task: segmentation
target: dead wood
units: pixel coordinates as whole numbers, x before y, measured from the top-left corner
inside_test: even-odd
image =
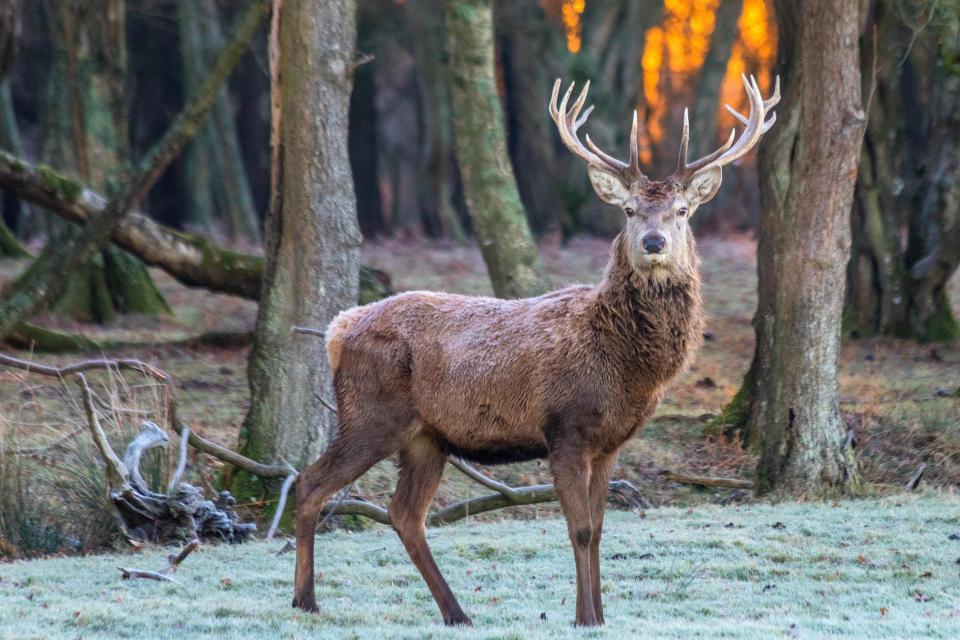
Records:
[[[112,449],[100,424],[90,389],[82,373],[77,373],[76,380],[80,386],[88,422],[94,440],[107,465],[111,500],[119,514],[124,529],[135,539],[161,543],[196,539],[229,542],[243,542],[257,529],[255,524],[241,522],[234,509],[235,499],[226,491],[221,491],[215,501],[205,500],[201,489],[187,484],[180,484],[170,496],[151,491],[142,477],[139,467],[143,452],[156,447],[165,447],[169,442],[166,433],[151,421],[143,421],[142,430],[129,444],[122,462]]]
[[[172,578],[159,572],[147,571],[122,567],[118,567],[121,573],[121,579],[124,580],[137,579],[137,578],[168,582],[177,582]]]
[[[753,486],[753,481],[728,478],[687,475],[669,470],[663,470],[658,474],[667,480],[677,483],[713,487],[720,487],[738,489],[751,489]]]
[[[912,491],[917,488],[924,474],[927,467],[927,462],[922,462],[915,471],[905,485],[905,489],[908,491]]]

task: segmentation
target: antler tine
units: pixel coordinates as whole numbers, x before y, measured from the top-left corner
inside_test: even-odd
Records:
[[[689,140],[689,121],[688,108],[684,109],[682,134],[678,158],[677,173],[682,171],[686,168]]]
[[[573,82],[557,105],[562,80],[557,79],[554,84],[549,107],[549,112],[558,129],[559,134],[566,147],[576,155],[590,164],[597,166],[624,178],[633,179],[640,175],[639,168],[638,148],[636,142],[637,125],[635,116],[631,138],[631,163],[627,164],[600,150],[590,139],[589,135],[585,135],[586,147],[581,143],[576,132],[586,121],[593,109],[592,105],[580,115],[588,96],[590,82],[586,82],[579,95],[568,111],[568,104],[574,88]]]
[[[685,149],[688,142],[688,127],[685,114],[684,133],[681,143],[681,156],[678,168],[674,175],[677,179],[688,180],[697,173],[716,166],[723,166],[736,160],[750,151],[764,133],[769,130],[776,120],[776,114],[771,114],[770,119],[765,118],[768,112],[780,102],[780,89],[779,76],[776,80],[773,95],[767,100],[763,99],[754,75],[748,80],[746,76],[741,75],[750,105],[749,116],[745,117],[728,105],[724,107],[745,127],[738,140],[734,129],[724,145],[712,153],[690,164],[686,164]]]
[[[638,129],[638,117],[636,109],[634,109],[632,119],[631,131],[629,143],[630,148],[629,151],[630,155],[629,166],[631,171],[639,172],[639,152]]]

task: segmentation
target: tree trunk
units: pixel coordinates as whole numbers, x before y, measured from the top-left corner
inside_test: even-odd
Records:
[[[547,291],[549,286],[529,229],[507,153],[503,119],[494,72],[493,30],[490,0],[451,0],[445,4],[449,61],[451,76],[455,149],[460,168],[470,216],[496,295],[505,298],[516,298],[534,295]]]
[[[759,164],[763,208],[758,233],[759,297],[755,318],[756,344],[753,362],[737,401],[746,422],[747,440],[760,445],[761,455],[755,483],[757,493],[802,494],[844,489],[857,483],[857,471],[839,408],[838,373],[845,269],[850,253],[850,211],[865,122],[862,109],[858,43],[858,2],[833,3],[827,0],[777,1],[780,72],[785,90],[776,124],[761,144]]]
[[[242,453],[261,461],[285,460],[302,469],[325,449],[336,427],[336,418],[322,403],[334,399],[330,372],[323,340],[291,331],[294,325],[325,328],[339,311],[354,305],[357,298],[360,235],[356,215],[356,204],[347,152],[348,113],[355,55],[355,5],[341,0],[287,0],[275,2],[271,43],[275,57],[272,89],[274,162],[272,179],[273,195],[267,225],[267,261],[253,347],[248,367],[252,403],[239,438]],[[249,495],[259,488],[244,481],[235,487],[243,495]]]
[[[414,35],[421,119],[422,143],[418,165],[421,208],[425,209],[424,224],[433,223],[435,234],[465,242],[467,238],[454,198],[455,188],[458,178],[458,171],[453,148],[450,84],[445,45],[446,36],[441,2],[414,2],[410,7],[412,14],[410,21]]]
[[[502,64],[510,157],[516,174],[519,192],[533,231],[540,234],[560,227],[558,213],[561,209],[560,186],[557,182],[552,135],[549,119],[544,117],[544,104],[550,94],[552,80],[547,77],[549,70],[543,63],[543,57],[558,53],[559,30],[549,23],[543,10],[538,3],[498,0],[495,6],[500,59]]]
[[[85,182],[109,193],[116,187],[110,183],[125,172],[129,159],[129,154],[125,92],[126,57],[124,0],[92,0],[85,3],[62,2],[58,8],[57,32],[63,41],[62,50],[66,58],[67,94],[70,101],[70,137],[73,147],[74,168]],[[171,311],[143,264],[133,256],[115,248],[108,248],[105,253],[69,275],[65,292],[53,305],[53,309],[76,320],[88,322],[111,322],[121,313],[167,314]]]
[[[882,335],[911,338],[926,341],[960,340],[960,326],[954,318],[946,294],[946,285],[960,261],[960,195],[957,190],[960,179],[960,120],[956,107],[960,98],[960,73],[951,64],[951,46],[957,49],[946,23],[936,20],[919,34],[902,21],[902,15],[877,2],[878,52],[876,90],[862,151],[861,168],[853,211],[853,254],[849,265],[845,331],[856,337]],[[953,11],[956,20],[959,11],[946,5],[937,11]],[[908,230],[906,248],[901,238],[904,227]]]
[[[214,102],[217,92],[246,49],[267,12],[268,6],[263,0],[249,0],[235,22],[230,43],[223,49],[198,95],[184,107],[162,137],[137,164],[117,193],[83,228],[76,236],[54,246],[50,244],[28,270],[6,288],[0,301],[0,340],[4,339],[19,325],[59,296],[65,289],[64,273],[72,273],[88,262],[108,244],[112,235],[124,217],[170,165],[196,133]],[[65,194],[67,203],[71,204],[86,194],[73,190]],[[54,184],[50,186],[55,192],[60,185]]]

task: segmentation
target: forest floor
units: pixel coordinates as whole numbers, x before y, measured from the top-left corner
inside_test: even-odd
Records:
[[[462,638],[532,639],[583,638],[960,638],[960,588],[957,576],[960,551],[960,499],[930,491],[925,494],[858,501],[662,508],[645,513],[610,512],[601,549],[606,627],[591,631],[571,627],[574,605],[573,564],[564,524],[555,518],[527,522],[461,523],[428,531],[438,562],[475,625],[472,629],[444,628],[429,592],[392,531],[384,527],[358,533],[336,531],[318,539],[317,616],[290,608],[294,554],[274,555],[279,543],[254,542],[240,546],[208,545],[187,559],[174,576],[175,583],[120,579],[118,566],[157,570],[166,564],[164,550],[0,564],[0,639],[135,638],[139,640],[191,638]]]
[[[663,469],[692,474],[749,478],[756,460],[738,444],[704,427],[736,393],[752,354],[753,332],[750,322],[756,303],[755,243],[746,237],[708,238],[700,240],[705,303],[708,312],[707,339],[691,369],[665,399],[652,422],[625,449],[615,476],[629,479],[656,505],[683,505],[748,498],[742,493],[677,486],[657,474]],[[846,340],[841,364],[841,410],[856,434],[862,468],[872,491],[898,490],[923,461],[929,464],[923,481],[935,487],[960,485],[960,345],[922,345],[897,339]],[[83,326],[48,317],[37,322],[60,329],[79,330],[97,340],[127,343],[109,351],[109,355],[141,358],[168,370],[178,383],[180,416],[198,433],[233,448],[249,401],[245,372],[247,348],[187,347],[170,343],[211,331],[251,331],[256,318],[254,302],[183,287],[156,269],[153,276],[176,312],[172,318],[127,317],[108,327]],[[489,283],[477,248],[407,239],[396,239],[365,245],[363,261],[390,273],[396,290],[429,289],[478,294],[489,293]],[[24,446],[48,442],[80,419],[77,403],[47,381],[0,370],[0,433]],[[542,256],[556,285],[598,281],[608,257],[609,241],[595,238],[577,238],[564,247],[549,240],[542,244]],[[383,503],[392,490],[396,471],[389,460],[372,469],[357,485],[360,494]],[[513,485],[550,481],[545,463],[532,462],[490,469],[495,476]],[[450,470],[436,501],[442,505],[485,490]],[[21,351],[15,354],[46,363],[68,363],[91,354],[31,354]],[[487,517],[534,517],[556,509],[553,505],[499,511]],[[26,266],[26,261],[0,261],[0,286]],[[960,303],[960,274],[952,281],[951,300]],[[169,466],[170,456],[162,456],[161,466]]]

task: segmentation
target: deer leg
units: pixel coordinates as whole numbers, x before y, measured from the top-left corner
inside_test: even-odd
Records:
[[[551,452],[549,460],[556,490],[561,507],[567,522],[568,532],[573,548],[576,570],[577,591],[575,625],[580,626],[595,626],[601,623],[595,611],[591,565],[590,548],[594,533],[594,527],[589,493],[590,461],[582,453],[573,451],[559,452]]]
[[[595,612],[599,624],[604,624],[600,574],[600,557],[599,553],[605,510],[605,506],[609,480],[617,455],[606,455],[595,459],[592,465],[589,490],[593,528],[593,534],[590,545],[590,563],[592,592]]]
[[[436,564],[425,539],[424,522],[429,506],[441,479],[446,459],[432,439],[425,435],[417,435],[401,451],[399,457],[400,472],[397,487],[389,506],[390,519],[411,559],[422,575],[438,606],[445,624],[450,625],[472,625],[471,620],[463,611]]]
[[[386,436],[373,447],[369,442],[374,439],[362,440],[356,429],[338,436],[323,455],[300,474],[297,481],[296,552],[293,606],[312,613],[318,610],[315,594],[314,558],[315,529],[323,508],[335,491],[353,482],[375,464],[395,451],[395,447],[391,446],[392,439]]]

